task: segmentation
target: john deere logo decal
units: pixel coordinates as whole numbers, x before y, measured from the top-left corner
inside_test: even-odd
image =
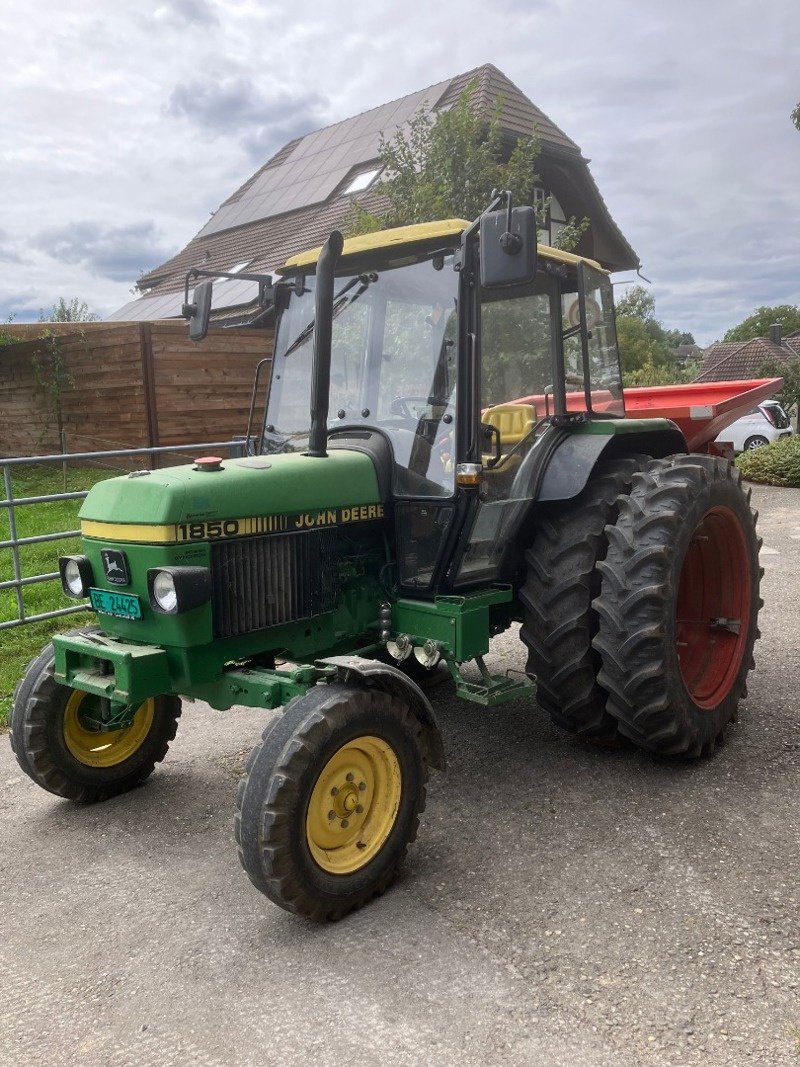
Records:
[[[102,549],[101,554],[103,567],[106,578],[111,584],[120,585],[128,585],[130,581],[128,566],[126,557],[124,552],[118,550]]]

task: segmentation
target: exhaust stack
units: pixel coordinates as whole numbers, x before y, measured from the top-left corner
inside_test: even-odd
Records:
[[[327,422],[329,407],[333,304],[335,271],[344,243],[341,232],[334,230],[323,246],[318,259],[316,276],[315,314],[310,414],[311,414],[308,455],[317,458],[327,458]]]

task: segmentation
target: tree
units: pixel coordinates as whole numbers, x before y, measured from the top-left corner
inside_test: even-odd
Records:
[[[655,321],[655,298],[643,285],[635,285],[624,294],[616,303],[616,312],[618,316],[635,318],[643,322]]]
[[[744,341],[756,338],[769,336],[769,327],[774,324],[780,324],[784,335],[800,330],[800,307],[791,305],[778,305],[773,307],[765,306],[760,307],[738,325],[728,330],[723,337],[723,341]]]
[[[793,111],[791,115],[791,119],[798,131],[800,131],[800,101]]]
[[[777,398],[788,413],[796,405],[800,414],[800,359],[783,364],[773,360],[768,361],[760,367],[757,373],[757,377],[781,377],[784,381],[784,385]]]
[[[400,129],[390,141],[381,136],[380,157],[384,178],[381,189],[388,201],[386,213],[378,214],[367,211],[359,201],[355,202],[346,226],[350,235],[372,232],[382,228],[420,223],[451,217],[476,218],[486,206],[494,189],[510,189],[517,204],[533,204],[540,181],[535,169],[540,144],[534,130],[530,136],[518,138],[508,157],[504,156],[501,118],[502,98],[498,101],[488,122],[470,103],[479,83],[473,79],[450,110],[434,113],[424,105],[411,120],[407,130]],[[573,216],[559,236],[559,248],[573,248],[589,224],[588,218],[578,221]]]
[[[39,322],[81,322],[98,321],[100,316],[89,311],[88,304],[75,297],[67,302],[64,297],[60,297],[47,314],[40,312]]]
[[[619,352],[623,372],[632,372],[649,364],[655,366],[664,366],[670,363],[670,354],[666,345],[648,328],[650,324],[635,316],[618,314],[616,322]]]
[[[692,345],[696,344],[693,334],[689,332],[676,329],[664,329],[664,338],[669,347],[673,349],[681,345]]]

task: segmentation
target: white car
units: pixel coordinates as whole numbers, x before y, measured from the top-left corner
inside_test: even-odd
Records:
[[[756,449],[784,437],[790,437],[793,433],[788,416],[781,404],[774,400],[766,400],[746,415],[738,419],[720,433],[716,439],[716,443],[732,443],[735,452]]]

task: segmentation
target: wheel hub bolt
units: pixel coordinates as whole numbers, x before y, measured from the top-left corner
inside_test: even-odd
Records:
[[[335,797],[336,796],[337,796],[339,792],[338,788],[334,786],[331,790],[331,795]]]
[[[366,787],[366,783],[364,782],[360,782],[358,786],[359,790],[361,791],[365,791]]]
[[[359,814],[363,813],[364,809],[363,805],[360,804],[356,806],[355,811],[358,815]]]
[[[344,828],[348,828],[349,824],[349,820],[345,818],[346,819],[343,819],[341,824],[343,829]]]
[[[330,810],[328,814],[328,818],[329,820],[333,820],[336,818],[336,814],[334,810]]]
[[[351,782],[355,779],[353,773],[348,773],[346,776],[346,780],[347,782]]]

